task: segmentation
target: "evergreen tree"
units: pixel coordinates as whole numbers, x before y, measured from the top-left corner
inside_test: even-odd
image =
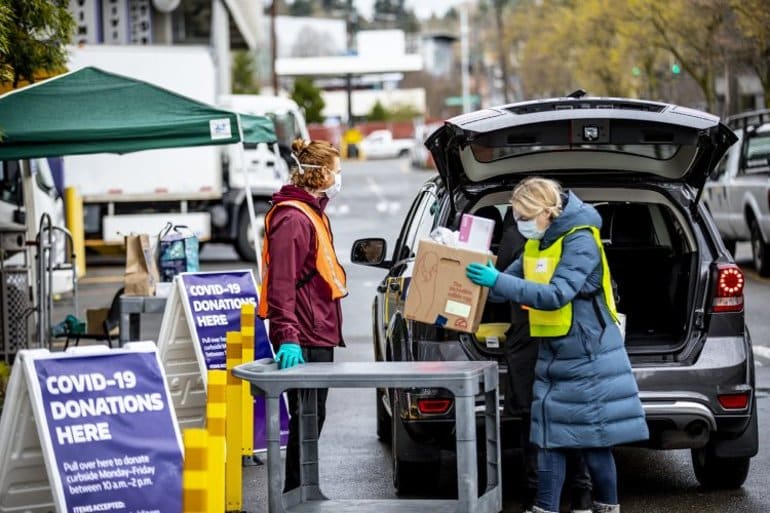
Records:
[[[256,68],[253,56],[247,51],[236,51],[233,56],[232,79],[232,90],[234,94],[258,94],[260,89],[255,76],[256,72]]]
[[[294,0],[289,7],[289,11],[290,15],[295,16],[311,16],[314,14],[315,8],[313,0]]]
[[[388,114],[386,110],[378,99],[367,116],[367,121],[386,121],[388,118]]]
[[[295,80],[293,89],[290,97],[303,109],[304,115],[308,123],[319,123],[325,121],[322,112],[326,104],[322,99],[320,89],[315,86],[311,78],[305,77],[300,77]]]

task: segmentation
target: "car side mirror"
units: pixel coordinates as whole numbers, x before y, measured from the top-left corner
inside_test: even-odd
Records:
[[[363,265],[379,267],[385,267],[387,263],[385,260],[387,248],[386,239],[378,238],[368,238],[356,240],[353,244],[351,251],[351,262]]]

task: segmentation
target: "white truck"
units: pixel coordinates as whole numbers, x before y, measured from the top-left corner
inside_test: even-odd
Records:
[[[727,118],[726,123],[735,132],[739,139],[729,150],[711,176],[704,190],[704,200],[713,217],[727,249],[734,253],[736,242],[750,240],[754,267],[761,276],[770,276],[770,110],[762,110]]]
[[[65,185],[76,187],[84,199],[86,246],[98,246],[122,243],[124,235],[132,232],[155,234],[168,222],[189,226],[202,241],[232,243],[241,258],[253,261],[256,257],[250,238],[243,177],[233,165],[237,161],[237,144],[230,147],[207,146],[144,151],[122,155],[102,154],[65,157],[64,168]],[[69,70],[94,65],[107,71],[146,81],[191,98],[213,105],[217,104],[216,69],[210,48],[205,46],[138,46],[87,45],[69,48]],[[271,195],[286,178],[286,166],[276,162],[274,154],[266,148],[260,152],[265,155],[258,164],[249,164],[249,181],[256,207],[264,209]]]
[[[414,139],[395,139],[390,130],[383,129],[373,131],[364,138],[360,145],[365,158],[390,158],[405,157],[409,156],[415,144]]]
[[[249,185],[255,198],[254,205],[257,224],[260,228],[260,236],[264,237],[264,216],[268,212],[270,195],[288,181],[291,145],[294,139],[301,138],[306,140],[310,139],[304,116],[296,103],[288,98],[276,96],[245,95],[221,95],[217,104],[222,108],[246,114],[266,116],[273,121],[278,143],[277,149],[266,144],[244,144],[244,164],[248,173]],[[238,148],[230,145],[225,150],[224,166],[226,180],[231,190],[243,191],[245,186]],[[241,216],[238,220],[238,226],[241,231],[238,235],[239,244],[245,244],[238,251],[242,257],[253,261],[253,232],[250,228],[247,211],[241,210]],[[240,202],[243,198],[234,198],[234,202]]]

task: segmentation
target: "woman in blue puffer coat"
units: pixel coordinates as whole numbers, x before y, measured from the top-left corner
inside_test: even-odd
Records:
[[[584,203],[571,192],[563,192],[558,183],[534,176],[522,181],[514,190],[511,202],[519,230],[528,240],[524,254],[503,272],[498,272],[492,265],[472,264],[467,268],[467,275],[473,282],[490,288],[490,300],[509,300],[529,307],[531,335],[540,341],[533,391],[531,441],[540,448],[538,459],[538,495],[534,512],[558,512],[561,491],[565,473],[565,449],[582,449],[592,479],[594,492],[594,511],[619,513],[616,468],[611,450],[613,446],[647,439],[649,435],[636,383],[618,326],[609,273],[599,235],[601,218],[593,207]]]

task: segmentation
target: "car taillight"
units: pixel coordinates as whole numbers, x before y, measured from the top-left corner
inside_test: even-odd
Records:
[[[417,399],[417,407],[421,414],[442,414],[448,411],[452,404],[452,399]]]
[[[725,409],[743,409],[747,408],[749,400],[750,392],[744,392],[733,394],[722,394],[718,395],[718,400],[721,406]]]
[[[717,277],[716,288],[712,305],[712,312],[734,312],[743,310],[744,298],[743,294],[745,282],[744,274],[736,264],[718,264],[717,269]]]

